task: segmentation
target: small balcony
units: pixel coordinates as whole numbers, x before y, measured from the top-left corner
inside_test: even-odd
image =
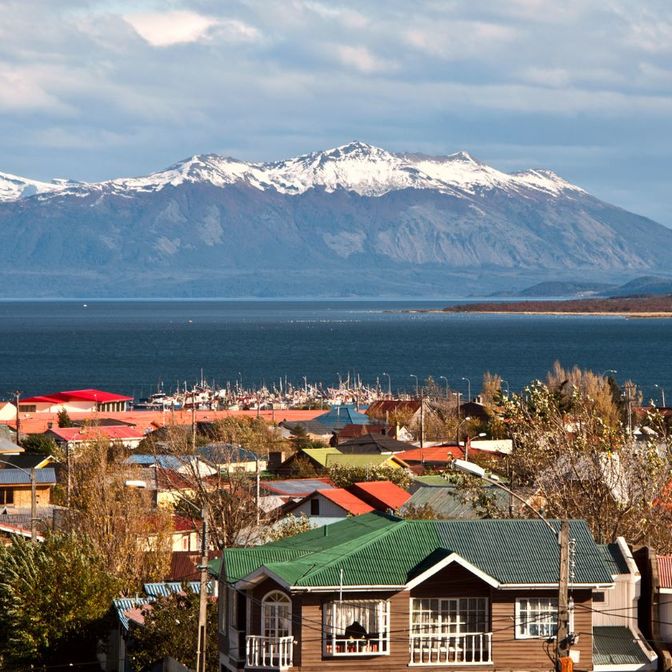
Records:
[[[294,636],[272,637],[249,635],[246,638],[246,669],[273,670],[285,670],[292,667]]]
[[[492,633],[464,633],[460,634],[411,634],[411,665],[447,665],[492,664],[492,650],[491,645]]]

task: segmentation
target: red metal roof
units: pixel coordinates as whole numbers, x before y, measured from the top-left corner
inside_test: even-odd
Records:
[[[27,397],[20,400],[20,404],[31,403],[50,403],[55,404],[73,401],[90,401],[100,403],[127,401],[132,401],[132,397],[112,393],[90,388],[85,389],[59,392],[31,397]]]
[[[656,557],[658,569],[659,585],[660,588],[672,588],[672,556],[667,556],[657,555]]]
[[[374,508],[343,488],[332,488],[334,489],[321,490],[317,491],[318,493],[353,515],[358,515],[374,511]]]
[[[85,441],[94,440],[98,438],[106,438],[110,440],[117,440],[140,439],[145,438],[145,433],[135,427],[123,426],[93,426],[89,427],[72,427],[64,428],[54,427],[48,431],[64,441]]]
[[[388,509],[397,510],[406,503],[411,496],[408,492],[399,486],[389,481],[372,481],[370,482],[360,482],[356,483],[351,487],[355,494],[360,496],[377,509],[383,511]]]

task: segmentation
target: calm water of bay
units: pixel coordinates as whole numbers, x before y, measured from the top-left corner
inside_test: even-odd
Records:
[[[617,317],[415,314],[396,312],[408,308],[440,308],[446,302],[296,301],[148,301],[44,302],[0,301],[0,398],[7,398],[15,388],[29,394],[85,387],[96,387],[142,397],[155,390],[161,380],[167,390],[184,381],[196,382],[202,367],[205,377],[219,386],[242,377],[245,387],[286,377],[300,385],[305,375],[310,382],[335,383],[354,369],[366,383],[388,386],[384,371],[390,373],[393,389],[414,390],[413,373],[421,378],[446,376],[452,387],[466,393],[468,377],[476,394],[484,371],[498,372],[516,391],[534,378],[543,377],[556,359],[568,367],[577,364],[599,372],[616,368],[619,382],[629,378],[639,383],[648,397],[661,398],[655,383],[663,387],[672,402],[672,320],[628,320]]]

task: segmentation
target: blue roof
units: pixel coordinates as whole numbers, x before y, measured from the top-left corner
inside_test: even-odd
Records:
[[[0,469],[0,485],[30,485],[31,479],[29,474],[19,469],[13,468]],[[55,470],[51,468],[44,468],[40,469],[35,469],[36,484],[56,484],[56,478]]]
[[[197,451],[199,455],[208,461],[214,464],[226,464],[244,462],[253,462],[258,459],[257,455],[253,452],[238,445],[221,442],[215,442],[199,447]]]
[[[156,455],[146,454],[134,454],[127,458],[126,463],[147,466],[156,465],[164,469],[173,470],[177,470],[194,460],[195,456]]]
[[[349,424],[362,425],[369,425],[369,417],[366,415],[357,411],[355,405],[338,405],[332,407],[328,412],[314,418],[313,421],[329,427],[339,428]]]
[[[143,587],[144,591],[151,597],[168,596],[172,594],[183,592],[185,586],[180,582],[160,582],[156,583],[146,583]],[[200,582],[196,581],[191,581],[186,584],[188,590],[196,594],[200,593]],[[213,591],[213,586],[212,582],[209,582],[207,588],[210,595]]]

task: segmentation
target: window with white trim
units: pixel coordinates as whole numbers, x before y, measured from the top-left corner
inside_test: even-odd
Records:
[[[489,630],[489,600],[485,597],[466,597],[462,598],[411,598],[411,609],[410,665],[488,664],[492,662],[491,640],[492,634]]]
[[[323,608],[323,651],[325,656],[372,656],[389,654],[389,624],[390,606],[387,600],[340,600],[327,603]]]
[[[488,618],[488,599],[484,597],[476,597],[472,598],[412,598],[412,633],[417,634],[435,635],[485,632]]]
[[[517,598],[515,606],[516,620],[515,634],[517,639],[534,638],[541,638],[548,639],[556,636],[558,621],[558,599],[554,597],[530,597],[528,598]],[[569,629],[573,631],[573,611],[570,607],[569,616]]]
[[[272,591],[263,597],[261,608],[261,617],[264,637],[275,638],[286,637],[292,634],[291,630],[291,602],[288,596],[284,593],[280,591]]]

